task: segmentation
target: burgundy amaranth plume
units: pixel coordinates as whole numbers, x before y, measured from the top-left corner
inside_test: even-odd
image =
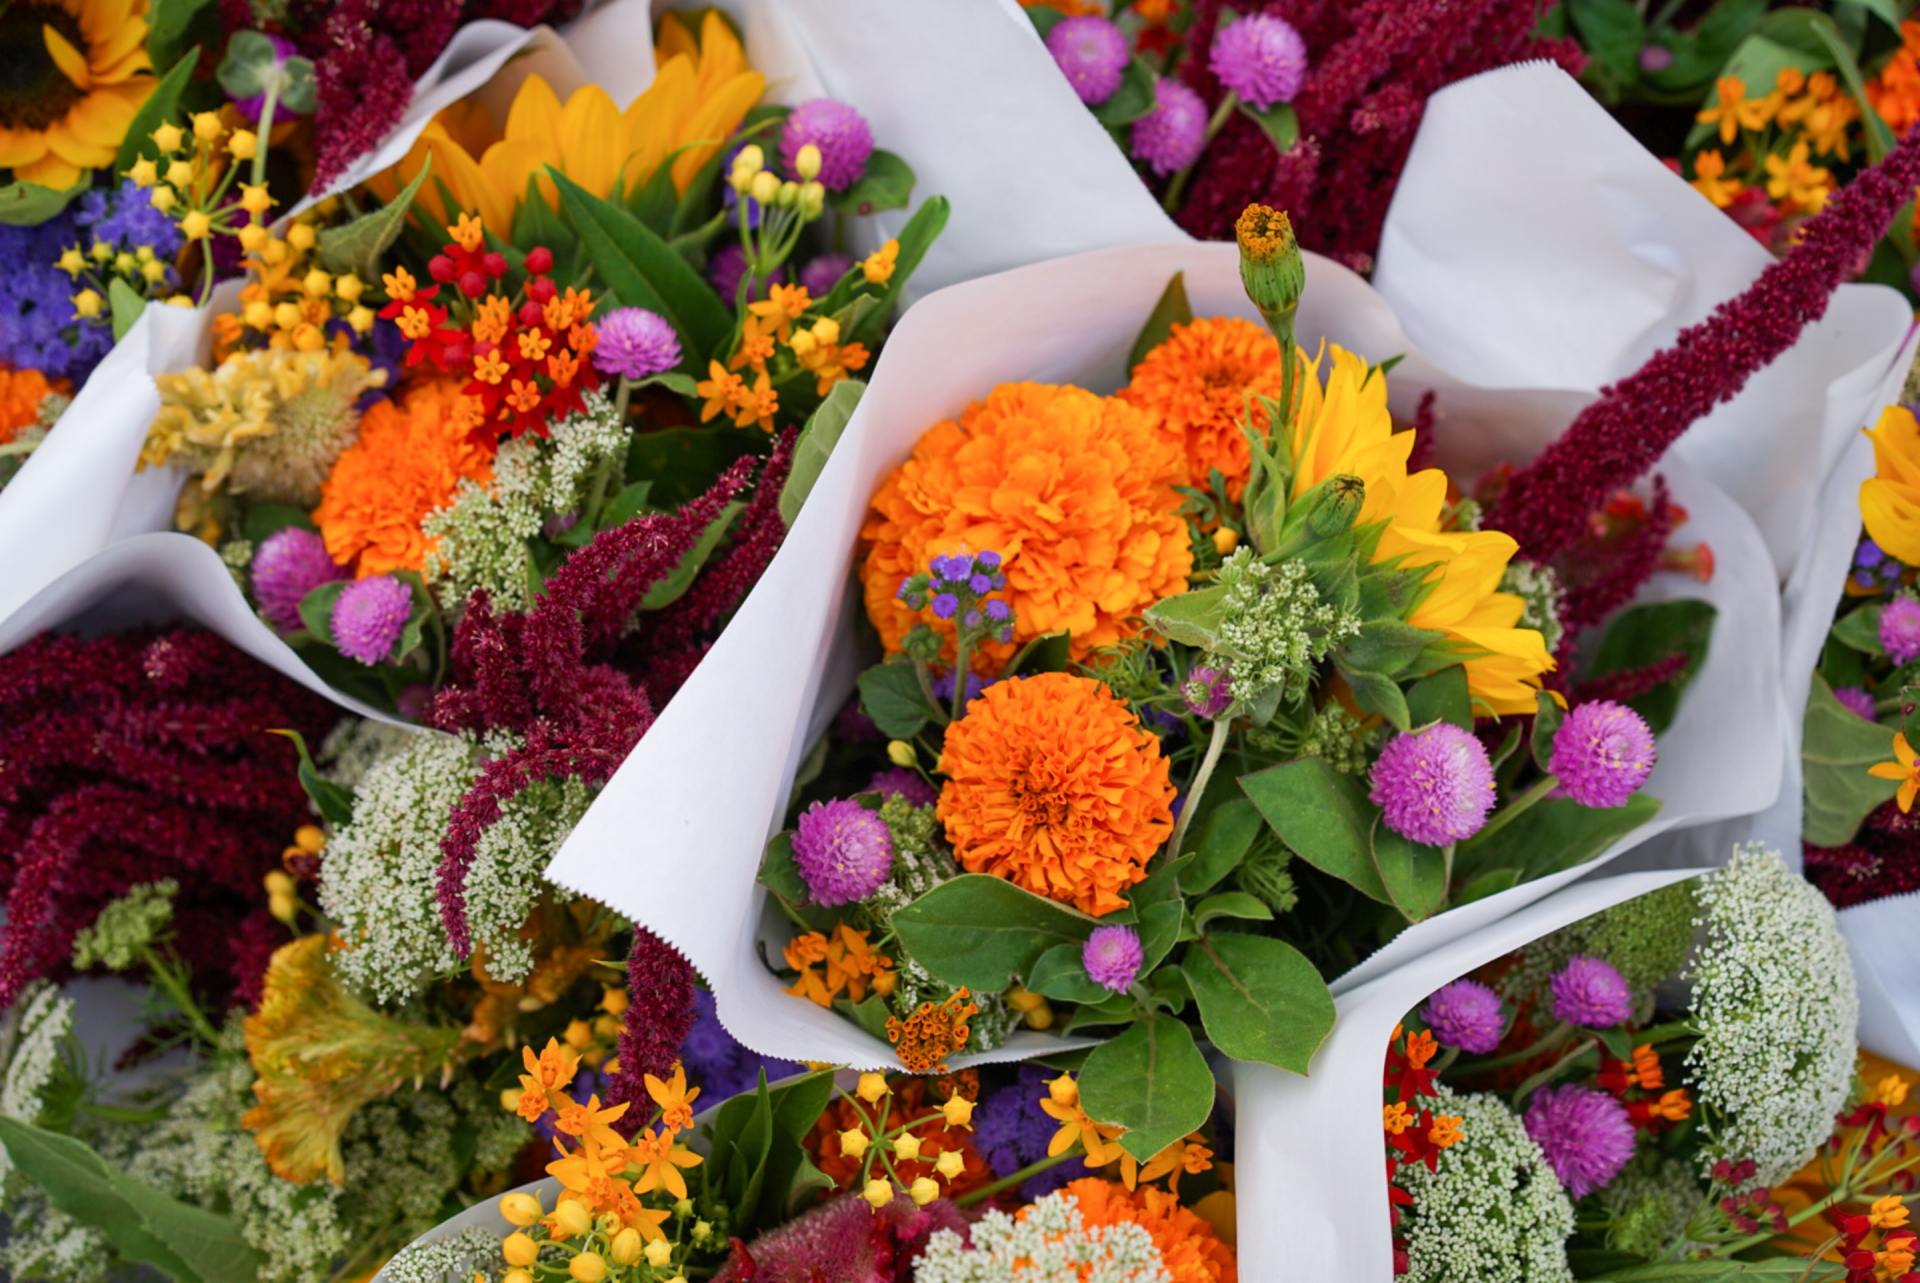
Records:
[[[694,972],[690,963],[672,946],[644,927],[637,927],[626,966],[629,1001],[616,1052],[618,1067],[607,1092],[609,1105],[630,1102],[635,1106],[615,1128],[630,1137],[651,1112],[644,1077],[667,1078],[695,1021]]]
[[[1746,291],[1721,305],[1632,374],[1604,390],[1544,452],[1514,474],[1485,514],[1485,526],[1512,534],[1526,557],[1547,562],[1572,547],[1587,528],[1588,517],[1613,491],[1633,485],[1693,423],[1739,393],[1750,377],[1786,351],[1808,325],[1823,317],[1835,288],[1849,279],[1920,181],[1920,132],[1910,133],[1886,158],[1861,173],[1804,226],[1800,241],[1783,257],[1769,265]]]

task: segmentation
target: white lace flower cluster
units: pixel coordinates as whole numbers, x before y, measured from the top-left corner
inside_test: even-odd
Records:
[[[1414,1199],[1404,1226],[1409,1268],[1399,1283],[1570,1283],[1574,1277],[1566,1257],[1566,1242],[1575,1227],[1573,1205],[1522,1122],[1499,1097],[1489,1094],[1456,1094],[1441,1083],[1433,1112],[1462,1116],[1463,1139],[1440,1155],[1437,1172],[1429,1172],[1423,1164],[1405,1164],[1394,1178]]]
[[[0,1046],[5,1048],[5,1076],[0,1082],[0,1115],[22,1122],[36,1123],[43,1105],[42,1096],[55,1075],[72,1022],[73,1004],[53,985],[43,981],[29,985],[0,1029]],[[4,1147],[0,1147],[0,1179],[9,1170]]]
[[[411,1245],[391,1259],[383,1269],[381,1277],[394,1283],[467,1283],[476,1276],[485,1277],[487,1268],[501,1261],[501,1240],[495,1232],[475,1227],[437,1241]]]
[[[951,1229],[933,1233],[914,1273],[915,1283],[1079,1283],[1173,1283],[1148,1230],[1129,1222],[1088,1228],[1073,1197],[1058,1191],[1030,1205],[1021,1219],[1000,1211],[989,1212],[970,1228],[971,1245]]]
[[[1692,1019],[1701,1036],[1686,1057],[1687,1074],[1710,1142],[1700,1154],[1703,1174],[1718,1159],[1754,1161],[1757,1181],[1768,1186],[1798,1170],[1830,1134],[1854,1079],[1859,998],[1846,944],[1828,900],[1763,844],[1738,846],[1731,863],[1701,881],[1697,892],[1704,938],[1687,977],[1693,982]]]

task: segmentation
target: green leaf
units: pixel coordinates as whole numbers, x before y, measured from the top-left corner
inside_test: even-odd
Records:
[[[1212,1111],[1215,1082],[1185,1023],[1162,1013],[1143,1017],[1116,1038],[1091,1051],[1078,1077],[1082,1107],[1097,1121],[1126,1128],[1119,1143],[1137,1159],[1145,1160],[1184,1136],[1204,1126]]]
[[[1249,104],[1242,104],[1239,109],[1241,114],[1254,121],[1267,136],[1277,151],[1285,153],[1291,149],[1299,136],[1299,124],[1297,114],[1290,103],[1277,103],[1263,110],[1258,109]]]
[[[1185,290],[1183,273],[1176,272],[1169,281],[1129,351],[1127,367],[1130,373],[1150,351],[1168,338],[1173,324],[1184,324],[1193,321],[1193,313]]]
[[[549,166],[566,209],[611,297],[620,304],[649,308],[666,317],[687,343],[683,363],[702,370],[706,358],[717,353],[732,331],[733,316],[703,278],[653,230],[623,208],[595,196]]]
[[[1170,596],[1154,603],[1143,613],[1146,623],[1168,640],[1201,650],[1219,650],[1222,645],[1220,630],[1226,614],[1226,588],[1216,585]]]
[[[352,791],[326,778],[316,767],[303,736],[297,730],[274,728],[269,732],[289,738],[294,745],[299,759],[298,780],[325,822],[337,826],[351,821],[354,796]]]
[[[1892,29],[1898,31],[1903,17],[1901,10],[1902,6],[1895,0],[1837,0],[1840,8],[1852,7],[1878,17]]]
[[[351,272],[365,285],[380,280],[381,255],[401,236],[413,200],[430,172],[432,154],[429,150],[419,172],[391,202],[379,205],[350,222],[322,230],[318,237],[318,254],[327,270],[336,274]]]
[[[197,63],[198,49],[184,50],[185,42],[200,28],[207,28],[209,35],[217,36],[221,30],[213,0],[154,0],[148,11],[148,35],[146,47],[153,65],[178,66],[184,52],[192,55],[184,60],[190,65]],[[132,157],[125,157],[116,164],[116,173],[132,162]],[[142,139],[157,124],[156,120],[137,133]],[[135,137],[131,131],[126,137]]]
[[[891,921],[906,951],[940,981],[984,993],[1001,993],[1016,977],[1025,976],[1045,950],[1063,942],[1079,946],[1099,923],[1000,878],[982,874],[964,874],[939,885],[895,912]]]
[[[1415,683],[1406,693],[1411,724],[1416,727],[1443,721],[1470,731],[1473,726],[1473,714],[1464,666],[1455,663]]]
[[[796,442],[790,471],[779,496],[778,508],[783,524],[791,527],[808,495],[823,470],[865,390],[865,382],[849,378],[836,383],[809,418]]]
[[[810,898],[809,889],[798,869],[793,853],[791,832],[783,831],[774,835],[766,844],[756,879],[788,905],[797,906],[806,904]]]
[[[1900,781],[1883,779],[1867,774],[1873,765],[1894,760],[1892,731],[1862,718],[1837,700],[1825,679],[1815,674],[1803,720],[1802,770],[1804,793],[1803,836],[1810,844],[1827,848],[1850,843],[1863,818],[1876,807],[1895,796]]]
[[[915,175],[910,165],[900,156],[882,149],[875,149],[870,156],[862,176],[842,192],[831,194],[829,203],[836,209],[855,215],[864,215],[886,210],[903,209],[910,205]]]
[[[83,179],[72,187],[60,190],[25,181],[16,181],[0,187],[0,226],[36,226],[52,219],[62,212],[73,199],[88,189],[90,184]]]
[[[158,1268],[179,1283],[217,1283],[258,1277],[265,1263],[242,1237],[234,1221],[189,1204],[121,1173],[84,1142],[0,1115],[0,1138],[15,1168],[46,1195],[53,1206],[84,1225],[99,1230],[119,1255],[131,1263]]]
[[[1137,930],[1142,946],[1143,959],[1140,970],[1142,974],[1150,973],[1164,960],[1179,938],[1181,926],[1185,918],[1185,907],[1179,899],[1173,899],[1147,905],[1140,909]]]
[[[1085,1005],[1097,1004],[1113,996],[1111,992],[1088,976],[1083,961],[1081,944],[1061,943],[1048,947],[1034,963],[1023,982],[1025,988],[1051,999]]]
[[[1025,8],[1025,13],[1043,41],[1050,35],[1052,28],[1067,16],[1063,10],[1049,5],[1032,5]]]
[[[1639,52],[1647,40],[1644,18],[1631,0],[1567,0],[1570,18],[1580,34],[1582,48],[1618,84],[1632,84],[1637,77]],[[1771,88],[1770,83],[1759,91]]]
[[[329,581],[310,590],[303,596],[298,608],[303,625],[312,636],[332,647],[334,643],[330,620],[331,613],[339,597],[351,581],[342,579]]]
[[[705,529],[669,575],[656,582],[643,597],[641,605],[642,610],[660,610],[679,599],[692,585],[699,572],[726,536],[731,524],[745,506],[743,501],[736,500],[728,503]]]
[[[136,323],[148,302],[122,278],[114,277],[109,281],[108,292],[110,305],[113,337],[117,343]]]
[[[847,341],[859,340],[871,347],[876,346],[889,318],[894,303],[930,247],[947,223],[951,210],[950,202],[943,196],[935,196],[925,200],[910,218],[897,237],[899,247],[893,273],[875,300],[875,306],[855,323]]]
[[[1137,1014],[1137,1006],[1130,995],[1112,995],[1100,1003],[1076,1006],[1069,1014],[1061,1031],[1066,1034],[1075,1034],[1090,1028],[1108,1027],[1132,1023]]]
[[[1215,886],[1241,864],[1264,825],[1260,812],[1250,800],[1237,796],[1214,806],[1200,823],[1200,830],[1194,846],[1195,859],[1180,875],[1180,890],[1188,895],[1204,893]]]
[[[1628,701],[1658,735],[1666,730],[1677,713],[1682,693],[1707,656],[1717,615],[1714,605],[1699,599],[1682,599],[1627,607],[1611,620],[1593,654],[1588,671],[1588,680],[1645,667],[1680,653],[1687,657],[1686,665],[1675,678]]]
[[[624,486],[609,499],[600,519],[602,529],[616,528],[629,522],[646,507],[653,483],[649,480],[640,480]]]
[[[832,1098],[832,1071],[818,1071],[769,1087],[763,1069],[755,1091],[737,1095],[720,1106],[709,1125],[709,1156],[701,1169],[704,1191],[725,1201],[737,1224],[769,1224],[783,1222],[804,1199],[808,1190],[821,1187],[821,1178],[809,1159],[805,1140]]]
[[[1127,65],[1119,85],[1111,96],[1091,110],[1095,118],[1110,128],[1126,125],[1148,114],[1156,105],[1156,79],[1153,71],[1142,58],[1135,57]]]
[[[1543,772],[1551,771],[1553,740],[1565,718],[1565,711],[1549,693],[1542,691],[1536,696],[1536,712],[1529,745],[1531,756],[1536,766]]]
[[[1851,611],[1837,620],[1830,631],[1831,636],[1849,649],[1877,658],[1885,657],[1885,651],[1879,637],[1879,627],[1883,604],[1872,603]]]
[[[892,1012],[886,999],[874,993],[858,1003],[844,997],[836,998],[833,1005],[835,1010],[846,1016],[866,1032],[881,1042],[889,1042],[886,1026]]]
[[[1446,863],[1439,849],[1413,842],[1392,831],[1382,822],[1376,821],[1371,834],[1370,854],[1376,871],[1394,906],[1410,922],[1417,922],[1429,917],[1443,906],[1446,893]]]
[[[275,78],[278,65],[278,52],[272,41],[262,32],[242,29],[233,33],[215,73],[216,80],[231,99],[240,100],[260,96]]]
[[[185,51],[159,80],[134,116],[122,138],[114,164],[114,174],[121,175],[141,157],[158,158],[158,149],[149,135],[160,125],[177,114],[181,98],[199,58],[200,49],[196,46]],[[157,28],[152,38],[158,38]]]
[[[1329,1035],[1336,1015],[1332,995],[1317,969],[1299,950],[1275,937],[1238,933],[1208,935],[1185,951],[1181,969],[1194,995],[1207,1037],[1220,1051],[1236,1059],[1270,1064],[1305,1075],[1314,1054]]]
[[[1411,714],[1406,697],[1395,680],[1384,673],[1353,668],[1339,662],[1336,654],[1336,668],[1348,683],[1356,703],[1362,710],[1383,717],[1397,730],[1405,731],[1411,728]]]
[[[889,739],[912,739],[937,713],[928,703],[914,664],[903,661],[895,661],[870,667],[861,673],[857,682],[863,711]]]
[[[1066,671],[1070,663],[1071,635],[1064,630],[1032,638],[1017,651],[1003,673],[1007,677]]]
[[[674,510],[705,492],[726,467],[742,456],[753,451],[762,434],[725,427],[684,427],[654,431],[635,432],[629,445],[626,472],[628,479],[652,481],[651,505],[662,512]]]
[[[257,546],[279,530],[291,527],[309,530],[316,529],[307,510],[293,505],[269,501],[258,501],[249,506],[241,527],[245,538]]]
[[[1392,619],[1374,619],[1364,624],[1358,634],[1341,642],[1335,652],[1337,661],[1350,668],[1378,673],[1390,677],[1403,673],[1430,644],[1443,639],[1444,633],[1420,628]]]
[[[1584,864],[1647,822],[1661,809],[1659,800],[1639,792],[1618,808],[1587,808],[1569,798],[1543,798],[1488,838],[1471,840],[1456,848],[1455,876],[1465,882],[1490,869],[1520,869],[1523,882]]]
[[[1336,771],[1315,757],[1286,763],[1240,778],[1240,787],[1269,825],[1295,854],[1321,871],[1351,885],[1365,895],[1384,904],[1393,904],[1372,858],[1371,834],[1379,812],[1367,799],[1363,781]]]
[[[1715,75],[1736,77],[1742,80],[1750,97],[1759,98],[1771,90],[1781,69],[1790,66],[1809,73],[1832,67],[1832,59],[1804,23],[1790,23],[1778,33],[1787,37],[1784,41],[1773,34],[1750,28]],[[1712,145],[1719,146],[1716,123],[1695,123],[1686,136],[1684,147],[1689,152],[1712,140]]]
[[[1256,921],[1269,921],[1274,918],[1271,909],[1256,897],[1244,892],[1230,891],[1206,897],[1193,908],[1193,921],[1197,930],[1204,932],[1209,923],[1220,918]]]
[[[1453,901],[1455,907],[1505,891],[1520,883],[1520,871],[1516,869],[1494,869],[1480,874],[1464,883],[1454,894]]]

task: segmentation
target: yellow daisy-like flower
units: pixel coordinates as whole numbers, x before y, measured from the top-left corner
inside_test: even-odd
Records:
[[[690,1129],[693,1125],[694,1113],[691,1103],[700,1096],[701,1089],[695,1088],[689,1090],[684,1066],[676,1062],[670,1080],[663,1080],[651,1074],[642,1075],[645,1089],[661,1112],[660,1123],[672,1133]]]
[[[1766,126],[1775,108],[1775,103],[1768,98],[1752,99],[1746,97],[1746,87],[1741,77],[1725,76],[1717,79],[1714,103],[1700,111],[1695,118],[1698,122],[1717,126],[1718,134],[1723,145],[1731,145],[1743,130],[1758,130]]]
[[[1873,443],[1876,475],[1861,483],[1859,497],[1863,522],[1870,537],[1888,554],[1907,564],[1920,564],[1920,422],[1904,405],[1887,405],[1875,426],[1865,433]]]
[[[1904,734],[1896,732],[1892,742],[1893,761],[1877,763],[1868,769],[1868,774],[1876,778],[1900,781],[1895,800],[1903,814],[1911,811],[1916,795],[1920,795],[1920,760]]]
[[[130,125],[156,83],[146,47],[148,0],[18,0],[0,8],[0,106],[0,168],[13,170],[13,178],[63,190],[79,182],[85,170],[111,165]]]

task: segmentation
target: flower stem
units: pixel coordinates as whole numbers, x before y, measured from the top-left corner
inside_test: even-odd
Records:
[[[1464,1066],[1465,1072],[1477,1074],[1503,1068],[1530,1060],[1546,1052],[1565,1040],[1572,1033],[1572,1025],[1559,1023],[1531,1044],[1513,1053],[1486,1060],[1474,1060]]]
[[[1548,773],[1494,814],[1488,822],[1471,840],[1475,842],[1483,841],[1498,832],[1551,792],[1559,783],[1557,776]]]
[[[1240,101],[1237,94],[1229,90],[1216,108],[1207,125],[1201,151],[1202,155],[1223,127]],[[1175,213],[1193,170],[1198,162],[1197,158],[1194,163],[1179,170],[1170,183],[1163,199],[1163,208],[1170,214]]]
[[[1174,859],[1182,853],[1182,843],[1191,821],[1224,749],[1231,724],[1230,720],[1224,718],[1215,720],[1204,756],[1186,796],[1169,848]]]
[[[1552,1080],[1560,1070],[1596,1046],[1597,1040],[1588,1038],[1575,1045],[1550,1066],[1536,1073],[1521,1083],[1510,1097],[1515,1109],[1537,1088]]]
[[[1031,1178],[1077,1156],[1080,1148],[1076,1145],[1058,1155],[1050,1156],[1036,1161],[994,1182],[971,1191],[955,1200],[955,1204],[963,1208],[975,1205],[1007,1189],[1016,1187]]]

